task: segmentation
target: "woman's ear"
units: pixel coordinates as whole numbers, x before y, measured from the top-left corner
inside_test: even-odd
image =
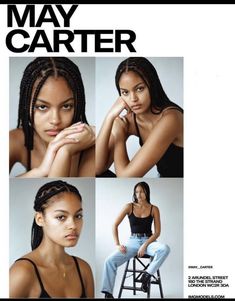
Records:
[[[42,227],[44,224],[44,218],[42,212],[36,212],[35,217],[35,221],[38,226]]]

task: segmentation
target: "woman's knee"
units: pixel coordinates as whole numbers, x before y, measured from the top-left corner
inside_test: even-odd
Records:
[[[161,248],[162,251],[165,255],[166,257],[170,252],[170,248],[167,244],[163,244]]]

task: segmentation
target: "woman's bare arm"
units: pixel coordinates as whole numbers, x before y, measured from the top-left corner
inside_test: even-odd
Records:
[[[172,111],[169,111],[166,115],[162,117],[152,130],[147,139],[141,148],[136,153],[132,160],[129,160],[126,147],[126,136],[122,134],[115,136],[114,159],[115,170],[118,177],[141,177],[145,175],[161,158],[169,146],[177,137],[182,131],[183,126],[179,115]]]
[[[128,108],[126,104],[120,96],[113,105],[106,116],[100,130],[96,140],[96,175],[99,175],[107,170],[113,162],[114,140],[113,136],[112,135],[112,129],[113,123],[116,117],[118,117],[121,112],[125,109],[128,110]]]
[[[113,225],[113,234],[115,245],[120,246],[119,236],[118,231],[118,227],[119,225],[127,214],[130,212],[131,204],[132,203],[128,203],[122,210],[119,214],[115,220],[114,224]]]

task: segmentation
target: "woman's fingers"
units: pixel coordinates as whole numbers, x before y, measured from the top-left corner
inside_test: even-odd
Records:
[[[76,126],[63,129],[58,135],[57,133],[57,136],[53,139],[56,141],[57,141],[64,138],[69,135],[72,134],[74,134],[82,132],[84,129],[84,125],[78,125]]]

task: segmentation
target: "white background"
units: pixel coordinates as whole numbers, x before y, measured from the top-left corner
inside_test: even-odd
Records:
[[[189,294],[199,294],[199,289],[187,289],[187,276],[193,271],[188,271],[187,266],[193,264],[214,265],[213,271],[203,270],[203,274],[229,275],[230,287],[219,291],[220,295],[226,293],[226,298],[235,296],[235,262],[234,257],[235,251],[234,236],[235,220],[234,215],[235,209],[234,176],[235,162],[234,157],[235,149],[234,145],[235,73],[235,42],[234,38],[235,18],[235,5],[79,5],[79,16],[72,25],[80,29],[130,29],[135,31],[137,36],[135,47],[137,51],[136,55],[159,57],[184,57],[184,102],[185,116],[184,120],[185,154],[184,203],[184,240],[185,298]],[[6,25],[6,6],[2,5],[0,13],[1,27],[0,37],[1,53],[0,61],[1,71],[1,108],[0,112],[1,132],[1,147],[0,166],[2,205],[0,211],[1,239],[2,245],[1,250],[0,297],[8,297],[8,259],[9,223],[8,134],[9,106],[8,76],[9,56],[15,56],[4,47],[7,30]],[[130,56],[129,50],[124,49],[120,54],[110,53],[109,56]],[[92,49],[83,56],[103,56],[95,53]],[[32,56],[45,55],[45,51],[39,51]],[[209,292],[204,290],[204,295]]]

